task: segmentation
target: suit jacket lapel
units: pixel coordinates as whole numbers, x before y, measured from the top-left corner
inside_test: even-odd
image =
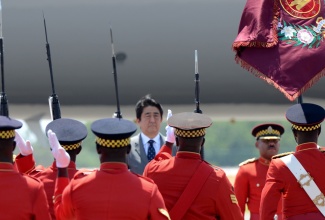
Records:
[[[139,153],[141,160],[141,166],[145,167],[148,162],[147,155],[145,151],[143,142],[142,141],[141,135],[139,133],[139,142],[138,140],[139,145],[137,149],[138,154]]]
[[[162,135],[158,135],[160,136],[160,148],[159,149],[164,145],[165,141]],[[158,153],[158,152],[157,151],[157,153]]]

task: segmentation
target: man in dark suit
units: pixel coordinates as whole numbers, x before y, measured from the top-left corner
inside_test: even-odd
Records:
[[[131,150],[128,156],[128,164],[131,171],[138,174],[142,175],[144,168],[149,161],[153,159],[158,152],[165,141],[165,137],[159,133],[163,115],[163,110],[161,105],[148,94],[140,99],[137,103],[135,108],[136,114],[136,121],[142,131],[137,135],[131,138]]]

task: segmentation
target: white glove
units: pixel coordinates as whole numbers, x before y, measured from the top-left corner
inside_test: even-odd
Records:
[[[55,133],[51,130],[48,130],[47,135],[48,133],[48,139],[52,150],[52,154],[54,157],[56,161],[56,166],[59,168],[67,168],[70,162],[70,156],[66,151],[60,144]]]
[[[31,155],[33,152],[33,147],[32,147],[30,142],[29,140],[25,141],[19,134],[19,133],[15,131],[15,138],[16,144],[18,147],[21,154],[21,155],[26,156]]]
[[[166,129],[166,141],[171,143],[175,143],[175,139],[174,128],[169,126],[168,123],[165,129]],[[172,116],[172,112],[169,108],[168,110],[167,116],[167,120]]]

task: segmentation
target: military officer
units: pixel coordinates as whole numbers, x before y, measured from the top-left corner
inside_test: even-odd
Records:
[[[152,180],[133,173],[128,171],[127,160],[127,155],[130,151],[130,137],[136,130],[136,125],[132,122],[124,119],[114,118],[99,119],[91,124],[91,129],[96,136],[96,148],[99,155],[101,164],[100,169],[92,172],[85,173],[83,172],[77,173],[70,183],[66,169],[67,163],[60,166],[56,185],[54,202],[57,219],[135,219],[168,220],[169,216],[162,197],[157,186]],[[53,154],[57,163],[62,160],[65,161],[69,156],[65,154],[63,149],[56,140],[55,132],[49,131],[48,135]]]
[[[176,220],[186,219],[187,220],[198,219],[202,220],[206,219],[237,220],[244,219],[237,202],[235,194],[229,181],[224,171],[220,168],[212,165],[201,159],[200,150],[204,143],[205,130],[212,125],[212,120],[208,117],[202,114],[187,112],[172,115],[168,120],[167,135],[167,141],[153,160],[149,162],[144,171],[144,175],[154,180],[164,198],[167,208],[170,213],[171,219]],[[171,156],[174,132],[176,137],[176,145],[180,147],[175,157]]]
[[[21,173],[25,173],[29,175],[37,178],[43,182],[46,193],[49,206],[50,213],[53,219],[55,219],[54,207],[52,198],[54,193],[55,182],[57,175],[57,170],[56,161],[53,161],[52,165],[48,167],[44,167],[41,165],[35,166],[35,161],[33,155],[33,149],[29,141],[26,141],[17,133],[16,141],[21,153],[16,157],[16,165]],[[82,148],[82,142],[86,137],[88,132],[86,126],[82,123],[76,120],[67,118],[61,118],[51,121],[46,127],[46,131],[51,130],[56,133],[58,139],[63,148],[69,153],[71,160],[69,160],[68,171],[69,177],[72,178],[77,171],[76,164],[76,157],[80,152]]]
[[[262,191],[260,209],[260,218],[264,220],[271,220],[276,212],[278,200],[283,199],[283,211],[284,219],[288,220],[325,219],[325,200],[324,196],[325,190],[325,179],[323,169],[325,166],[325,156],[318,148],[317,142],[321,131],[321,123],[324,119],[325,115],[325,111],[321,106],[310,103],[302,103],[293,105],[287,110],[286,115],[287,120],[292,124],[293,135],[297,143],[295,152],[287,153],[280,155],[274,156],[270,164],[267,174],[266,182]]]
[[[16,143],[14,140],[15,136],[15,129],[18,129],[22,127],[22,123],[14,119],[4,116],[0,116],[0,193],[1,198],[0,202],[0,219],[18,219],[27,220],[31,219],[42,220],[47,220],[51,219],[49,213],[48,206],[44,189],[42,182],[35,178],[30,177],[26,175],[18,173],[13,164],[13,153]]]
[[[259,220],[259,210],[261,195],[262,190],[265,184],[266,174],[272,157],[278,153],[280,145],[280,140],[281,136],[284,132],[284,129],[281,125],[272,123],[266,123],[264,124],[260,124],[254,127],[251,133],[256,139],[255,146],[259,151],[260,158],[255,158],[249,159],[239,164],[239,169],[234,182],[234,187],[236,196],[243,215],[245,214],[246,204],[250,213],[250,220]],[[277,215],[277,219],[282,220],[281,210],[282,206],[281,199],[278,206]]]

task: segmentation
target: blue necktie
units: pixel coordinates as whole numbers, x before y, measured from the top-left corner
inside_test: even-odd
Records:
[[[152,140],[150,140],[148,141],[149,145],[147,156],[149,162],[150,161],[154,158],[156,153],[154,148],[153,143],[156,141]]]

